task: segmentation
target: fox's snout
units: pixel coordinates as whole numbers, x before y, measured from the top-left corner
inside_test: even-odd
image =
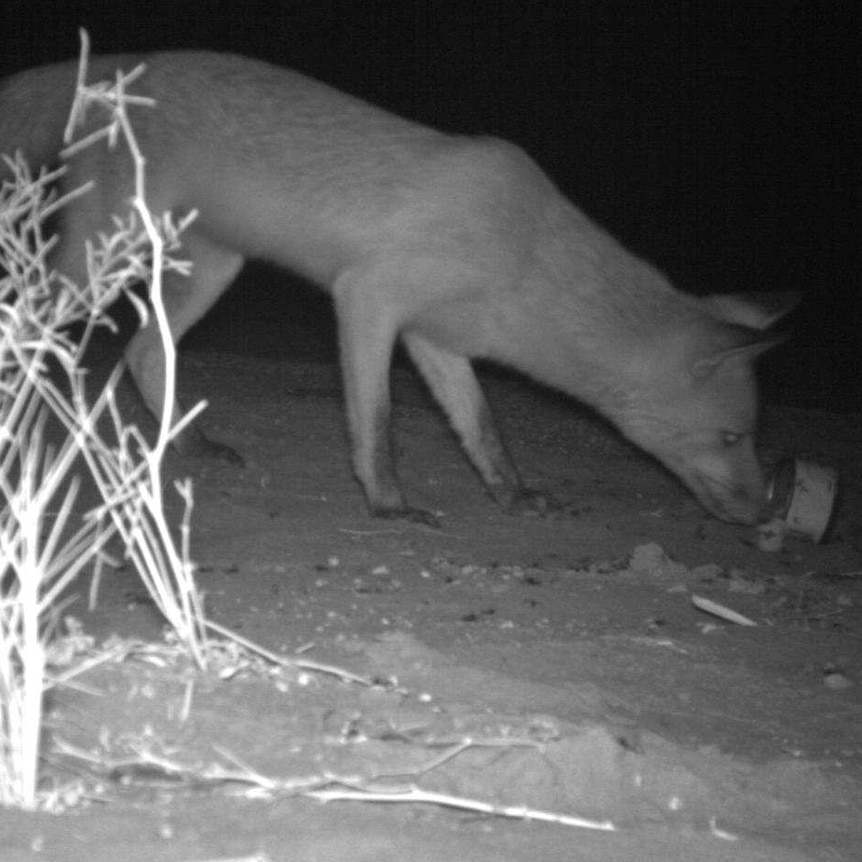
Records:
[[[722,521],[751,525],[761,523],[768,518],[768,503],[767,484],[754,451],[753,443],[749,441],[736,451],[715,451],[686,456],[684,451],[660,459],[683,480],[706,510]]]
[[[768,503],[765,482],[758,476],[749,481],[729,484],[708,474],[702,474],[696,472],[683,479],[701,503],[709,512],[720,520],[748,525],[756,525],[768,519]]]

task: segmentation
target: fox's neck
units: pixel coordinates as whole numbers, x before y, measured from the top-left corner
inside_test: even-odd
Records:
[[[586,402],[605,414],[617,415],[641,380],[648,363],[654,365],[666,355],[669,372],[675,351],[674,344],[696,316],[693,304],[654,268],[625,251],[602,232],[584,238],[581,223],[576,222],[570,236],[557,242],[556,255],[537,255],[538,264],[521,285],[506,296],[497,338],[491,346],[491,358],[519,369],[538,380]],[[581,251],[586,246],[593,255]]]
[[[626,372],[627,356],[637,349],[630,343],[618,351],[614,349],[619,336],[612,338],[610,330],[601,321],[586,315],[574,320],[568,314],[547,309],[548,315],[541,314],[540,309],[516,307],[508,316],[498,338],[489,351],[489,358],[525,373],[537,381],[584,401],[603,413],[614,413],[627,399],[630,384]]]

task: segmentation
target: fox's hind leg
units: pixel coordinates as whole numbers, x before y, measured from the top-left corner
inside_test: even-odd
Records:
[[[175,346],[188,329],[205,314],[236,277],[243,264],[242,256],[217,245],[192,229],[183,234],[179,257],[192,260],[192,271],[188,277],[175,273],[165,273],[163,288],[164,303],[173,342]],[[156,418],[160,418],[165,395],[165,356],[155,316],[151,315],[148,323],[135,334],[126,349],[126,362],[146,404]],[[242,457],[228,446],[209,440],[193,422],[172,442],[181,455],[217,457],[242,464]],[[183,413],[175,400],[172,415],[172,425]]]

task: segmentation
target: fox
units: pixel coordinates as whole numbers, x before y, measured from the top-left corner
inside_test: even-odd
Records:
[[[523,148],[498,138],[445,133],[394,114],[289,69],[230,53],[170,51],[90,57],[89,77],[102,81],[144,63],[146,67],[130,92],[154,100],[154,106],[130,105],[127,111],[146,164],[146,191],[152,212],[198,213],[182,236],[183,257],[191,261],[191,274],[166,273],[164,300],[174,343],[213,306],[249,259],[264,260],[303,277],[329,293],[334,307],[353,469],[373,515],[436,524],[435,515],[409,504],[397,475],[391,426],[390,365],[399,340],[445,413],[490,496],[505,508],[546,509],[549,497],[527,488],[505,447],[472,365],[479,358],[505,366],[590,406],[683,481],[707,512],[724,521],[752,525],[764,519],[766,484],[755,449],[758,405],[755,359],[787,336],[776,324],[799,302],[795,292],[698,295],[680,290],[654,265],[634,254],[571,202]],[[7,78],[0,88],[0,152],[20,151],[31,165],[56,165],[79,68],[71,61],[31,69]],[[68,190],[94,179],[94,188],[63,209],[52,266],[72,278],[83,278],[85,239],[110,228],[112,215],[127,212],[134,187],[130,156],[102,143],[70,156],[62,183]],[[159,416],[164,400],[165,354],[153,320],[139,328],[125,349],[125,362],[150,411]],[[237,453],[190,425],[174,442],[184,455],[212,454],[239,461]],[[105,121],[92,113],[90,128]]]

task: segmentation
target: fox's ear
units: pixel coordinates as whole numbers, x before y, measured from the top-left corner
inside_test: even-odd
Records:
[[[706,355],[702,355],[693,361],[690,368],[692,376],[696,378],[704,378],[713,373],[716,369],[729,363],[740,363],[751,364],[763,353],[788,339],[791,333],[789,328],[778,329],[765,335],[749,326],[743,327],[735,325],[726,327],[725,336],[729,336],[729,340],[735,343],[713,350]]]
[[[803,298],[800,291],[724,294],[715,294],[703,297],[702,301],[707,312],[712,316],[726,322],[758,330],[765,330],[793,310]]]

